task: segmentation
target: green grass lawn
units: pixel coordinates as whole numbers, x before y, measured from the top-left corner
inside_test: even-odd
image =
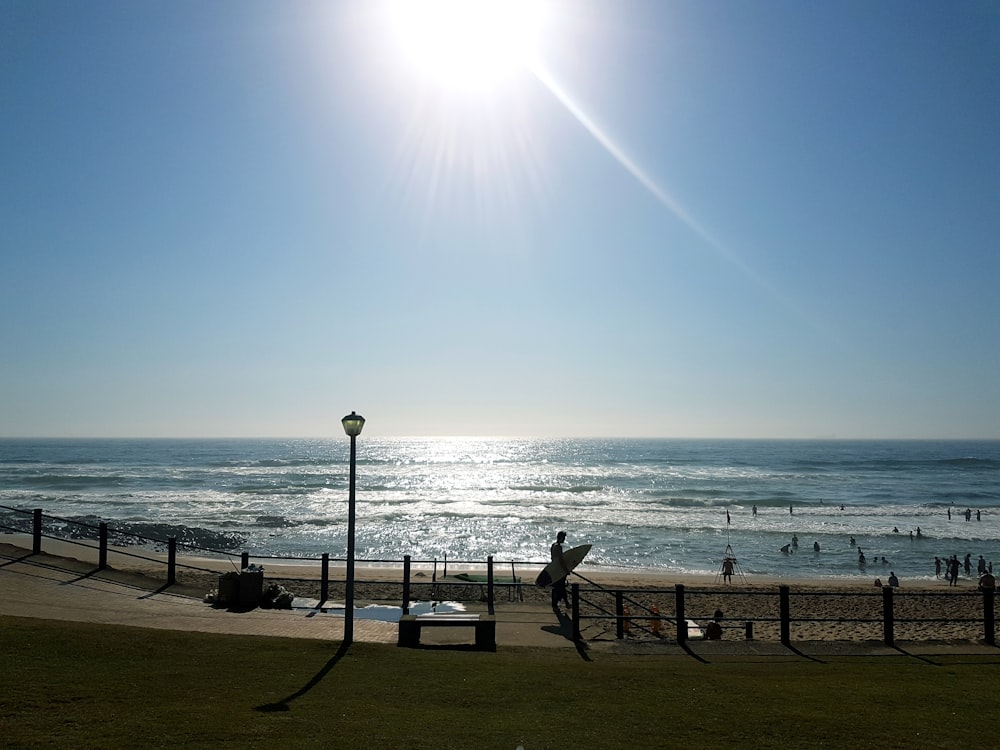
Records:
[[[920,659],[906,656],[836,657],[815,661],[795,655],[758,659],[732,657],[704,663],[687,656],[619,656],[594,652],[588,662],[572,649],[502,649],[496,653],[449,650],[412,650],[383,645],[355,644],[341,654],[337,642],[202,634],[0,617],[3,648],[0,657],[0,746],[7,748],[245,748],[492,748],[538,750],[549,748],[853,748],[982,747],[993,743],[995,728],[984,723],[1000,672],[1000,655]]]

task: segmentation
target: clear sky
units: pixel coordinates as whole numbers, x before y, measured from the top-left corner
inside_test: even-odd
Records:
[[[1000,438],[1000,5],[994,1],[563,0],[479,18],[467,8],[361,0],[351,2],[0,0],[0,436],[337,436],[340,417],[354,409],[368,418],[365,435]]]

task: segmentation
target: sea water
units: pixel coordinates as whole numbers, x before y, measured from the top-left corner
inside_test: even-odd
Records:
[[[545,562],[556,531],[567,530],[569,545],[593,544],[584,569],[645,569],[668,573],[718,574],[727,549],[737,559],[737,574],[782,578],[862,577],[934,577],[934,556],[967,555],[1000,563],[1000,441],[851,441],[364,438],[357,440],[357,557],[363,560],[482,560],[492,554],[497,562]],[[344,437],[325,440],[0,440],[0,521],[0,527],[24,530],[30,518],[8,509],[42,509],[48,515],[112,527],[225,552],[249,551],[255,556],[343,558],[346,552],[349,443]],[[800,544],[793,554],[780,553],[795,535]],[[858,547],[864,551],[867,565],[859,566]]]

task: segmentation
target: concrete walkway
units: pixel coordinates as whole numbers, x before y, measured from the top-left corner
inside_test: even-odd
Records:
[[[107,569],[98,571],[94,561],[48,553],[32,554],[31,550],[0,542],[0,615],[197,632],[342,641],[344,618],[316,609],[232,611],[203,602],[204,591],[181,584],[167,588],[162,581],[134,571]],[[535,647],[635,655],[668,654],[697,659],[735,658],[744,659],[803,658],[810,659],[854,655],[910,655],[924,660],[945,655],[996,655],[998,648],[978,642],[911,642],[898,649],[875,642],[812,641],[793,644],[791,648],[769,641],[689,641],[685,647],[668,640],[654,642],[631,639],[620,641],[603,637],[576,645],[570,638],[569,621],[557,618],[547,606],[527,603],[497,604],[496,647]],[[354,638],[356,642],[396,644],[397,623],[355,617]],[[473,635],[470,628],[436,628],[423,631],[420,642],[429,646],[472,643]],[[69,552],[61,546],[58,551],[87,558],[88,550]]]
[[[94,563],[0,545],[0,615],[212,633],[320,639],[338,641],[343,639],[344,618],[318,609],[232,611],[203,602],[203,593],[184,586],[163,587],[163,582],[133,573],[108,569],[98,571]],[[497,613],[497,647],[512,645],[575,648],[551,611],[544,607],[519,605],[516,612]],[[355,617],[354,641],[396,644],[397,623]],[[471,628],[426,630],[421,643],[440,645],[472,642]]]

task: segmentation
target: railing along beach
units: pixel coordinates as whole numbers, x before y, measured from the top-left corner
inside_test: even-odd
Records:
[[[905,591],[886,586],[869,591],[839,590],[794,590],[789,586],[690,588],[683,584],[664,589],[603,586],[588,580],[588,585],[572,583],[570,613],[573,640],[586,640],[583,630],[613,627],[616,639],[641,637],[683,643],[690,639],[688,620],[709,621],[729,602],[747,609],[729,608],[722,627],[741,632],[747,640],[775,634],[782,645],[791,646],[795,627],[813,624],[853,624],[872,629],[886,646],[895,646],[900,629],[911,625],[966,624],[988,645],[995,646],[995,593],[993,589],[953,591]],[[42,509],[27,510],[0,505],[1,509],[26,517],[19,524],[0,523],[0,530],[12,533],[30,533],[32,554],[43,554],[43,538],[82,546],[97,552],[99,571],[107,568],[110,553],[166,567],[166,585],[176,585],[178,569],[216,575],[219,569],[177,560],[181,548],[191,557],[206,556],[231,563],[236,570],[246,570],[253,562],[276,561],[283,565],[319,564],[320,601],[328,600],[331,583],[344,583],[330,578],[330,562],[344,562],[325,553],[320,558],[253,556],[246,550],[238,554],[178,541],[176,537],[154,538],[111,527],[104,521],[95,524],[43,514]],[[449,593],[486,602],[489,613],[494,614],[497,590],[506,591],[509,603],[524,601],[518,569],[533,573],[547,562],[510,560],[502,563],[503,575],[496,573],[498,565],[490,555],[486,561],[437,559],[415,560],[407,554],[403,560],[377,559],[357,560],[373,572],[382,565],[383,579],[357,582],[400,585],[402,613],[408,613],[414,589],[424,589],[433,599]],[[853,614],[831,616],[818,613],[816,604],[827,597],[849,597]],[[953,604],[947,617],[921,616],[922,605],[940,597]],[[111,545],[109,540],[166,549],[166,558]],[[430,581],[414,581],[414,565],[430,570]],[[401,571],[398,581],[385,580],[384,571]],[[466,570],[482,570],[485,563],[486,575],[468,575]],[[310,579],[282,576],[282,580],[316,582]],[[448,564],[464,573],[448,576]]]

